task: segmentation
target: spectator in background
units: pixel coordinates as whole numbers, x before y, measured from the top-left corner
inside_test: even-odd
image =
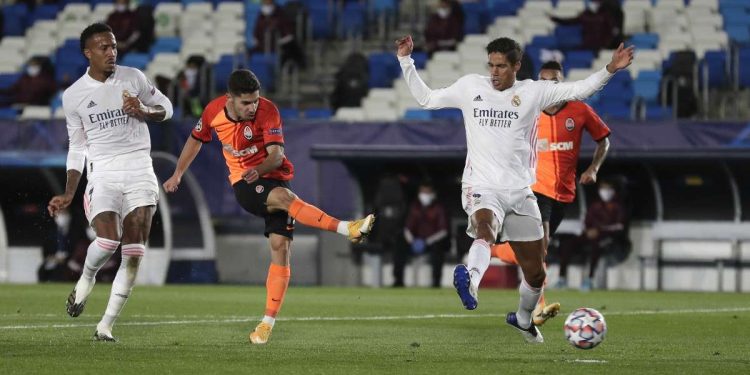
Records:
[[[406,201],[400,177],[389,172],[381,179],[375,194],[374,204],[375,214],[378,219],[378,224],[371,236],[371,240],[382,248],[383,252],[393,251],[394,267],[393,271],[394,281],[393,287],[404,287],[403,272],[406,257],[403,253],[409,253],[403,236],[406,213]]]
[[[282,66],[289,62],[296,64],[299,68],[304,68],[305,64],[305,60],[303,52],[299,43],[295,38],[294,27],[293,23],[286,17],[283,10],[274,3],[274,0],[261,0],[261,12],[257,19],[253,33],[254,41],[254,46],[253,53],[272,53],[279,52]]]
[[[190,114],[195,117],[200,117],[204,108],[210,100],[210,89],[208,79],[208,66],[204,57],[197,55],[191,55],[186,62],[186,67],[177,74],[177,88],[181,94],[177,97],[183,99],[178,103],[183,109],[183,113]]]
[[[622,243],[627,240],[626,226],[627,222],[626,212],[612,182],[603,179],[599,184],[598,189],[599,200],[594,201],[587,209],[583,233],[575,240],[560,244],[560,277],[556,287],[567,287],[567,266],[570,260],[573,249],[589,246],[591,253],[590,267],[588,277],[583,280],[581,290],[587,291],[591,289],[593,279],[603,248],[607,248],[616,243]]]
[[[411,205],[407,218],[404,233],[406,241],[410,244],[413,256],[417,256],[425,253],[429,254],[430,263],[432,268],[432,288],[438,288],[441,284],[442,271],[445,255],[450,246],[448,235],[448,224],[445,207],[436,200],[435,190],[431,182],[425,181],[419,185],[418,201]],[[403,265],[400,270],[403,274]]]
[[[463,13],[456,10],[461,8],[457,2],[452,3],[450,0],[440,0],[435,11],[429,18],[425,31],[425,39],[427,52],[430,56],[436,51],[452,51],[456,49],[458,43],[463,39],[464,33],[464,22]]]
[[[57,89],[55,82],[53,68],[49,58],[40,56],[35,56],[30,58],[26,65],[25,71],[18,81],[8,88],[0,91],[6,97],[3,104],[36,105],[47,106],[55,94]]]
[[[617,0],[590,0],[587,4],[587,8],[577,16],[572,18],[562,18],[551,16],[550,19],[556,23],[562,25],[581,25],[582,29],[582,43],[581,48],[590,50],[597,52],[601,49],[616,49],[622,40],[622,32],[623,12]]]
[[[335,75],[335,86],[330,98],[331,107],[334,111],[341,107],[356,107],[360,106],[362,98],[366,96],[368,92],[369,69],[367,57],[359,52],[352,52],[346,59]]]
[[[113,30],[118,43],[117,47],[119,56],[121,57],[131,50],[132,45],[138,37],[136,33],[137,27],[136,13],[129,9],[129,0],[114,0],[114,10],[107,18],[106,22]]]
[[[153,14],[154,10],[153,6],[146,4],[140,4],[135,11],[135,30],[128,41],[132,40],[129,45],[130,50],[145,53],[149,52],[151,46],[155,39],[155,20]]]

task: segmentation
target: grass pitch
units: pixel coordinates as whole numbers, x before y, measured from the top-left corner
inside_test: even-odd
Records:
[[[516,309],[518,298],[516,290],[481,290],[478,310],[464,311],[454,290],[291,287],[269,343],[261,347],[248,343],[247,335],[257,323],[264,309],[265,289],[258,287],[232,286],[191,286],[137,287],[113,331],[119,343],[92,342],[91,336],[108,299],[110,285],[97,284],[83,314],[76,320],[65,315],[64,302],[73,284],[32,285],[28,286],[0,285],[0,374],[39,374],[92,373],[137,374],[168,373],[191,374],[259,373],[280,374],[367,374],[371,373],[446,374],[555,374],[581,373],[750,374],[750,297],[741,294],[709,293],[597,292],[549,291],[548,300],[562,302],[562,314],[542,327],[546,343],[539,345],[526,344],[519,333],[504,324],[504,313]],[[600,346],[590,351],[575,349],[563,338],[562,323],[569,312],[580,306],[594,307],[604,314],[608,325],[608,336]]]

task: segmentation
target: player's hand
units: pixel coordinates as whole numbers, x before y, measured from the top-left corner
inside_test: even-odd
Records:
[[[588,185],[595,184],[597,180],[597,172],[593,169],[590,166],[588,169],[581,174],[579,181],[582,185]]]
[[[407,35],[401,38],[400,38],[395,42],[397,46],[397,56],[401,57],[408,56],[412,53],[414,45],[411,35]]]
[[[610,73],[614,73],[625,68],[630,65],[634,57],[634,46],[624,47],[624,43],[620,43],[618,47],[613,53],[611,61],[606,68]]]
[[[248,169],[242,173],[242,178],[245,182],[249,184],[255,182],[260,177],[258,171],[254,169]]]
[[[130,116],[141,120],[145,119],[146,115],[144,108],[145,108],[141,102],[137,97],[132,95],[126,91],[123,91],[123,106],[122,108],[125,113]]]
[[[167,181],[163,183],[163,187],[166,192],[168,193],[172,193],[177,191],[180,183],[181,181],[181,177],[176,175],[172,175]]]
[[[68,207],[73,199],[73,195],[62,194],[64,195],[58,195],[53,197],[48,204],[47,208],[49,213],[51,217],[55,217],[58,213]]]

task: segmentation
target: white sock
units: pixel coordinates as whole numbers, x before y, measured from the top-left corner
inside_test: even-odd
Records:
[[[274,326],[275,322],[275,318],[267,315],[265,315],[262,320],[262,322],[268,324],[272,327]]]
[[[482,278],[489,265],[490,261],[491,253],[489,245],[487,242],[481,239],[475,239],[469,250],[467,266],[471,277],[471,282],[475,288],[478,288]]]
[[[88,248],[86,257],[81,277],[87,281],[92,281],[98,271],[107,261],[119,246],[120,242],[99,237],[96,237],[91,243]]]
[[[106,328],[111,332],[112,327],[115,321],[119,316],[133,288],[140,262],[145,251],[145,246],[141,244],[127,244],[122,246],[122,261],[117,273],[113,282],[110,296],[104,316],[99,324]]]
[[[531,322],[531,315],[539,300],[543,290],[543,288],[536,288],[532,287],[523,279],[519,287],[520,298],[518,310],[516,314],[518,323],[522,328],[526,328],[530,326]]]
[[[337,227],[337,233],[342,234],[340,235],[348,236],[349,234],[348,227],[349,221],[340,221]]]

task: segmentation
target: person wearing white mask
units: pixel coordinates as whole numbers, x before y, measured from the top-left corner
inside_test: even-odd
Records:
[[[458,42],[462,40],[464,35],[464,23],[461,15],[454,11],[454,6],[449,0],[441,0],[437,5],[436,9],[429,19],[425,31],[425,46],[429,54],[439,51],[452,51],[456,49]]]
[[[24,74],[12,85],[6,89],[0,91],[1,94],[7,97],[3,104],[6,106],[15,105],[19,106],[30,105],[41,105],[45,106],[49,105],[52,98],[56,94],[57,87],[51,70],[52,68],[48,58],[39,56],[35,56],[29,59],[24,70]]]
[[[448,228],[446,211],[442,203],[436,200],[436,195],[432,182],[426,181],[420,184],[417,199],[411,206],[407,218],[404,235],[411,248],[413,256],[428,254],[432,270],[432,287],[437,288],[441,286],[442,271],[445,255],[450,245],[448,239]]]
[[[593,278],[600,258],[604,249],[611,243],[622,241],[626,235],[626,218],[625,211],[612,182],[603,179],[598,186],[598,198],[587,208],[584,231],[578,239],[570,243],[561,245],[560,252],[560,281],[557,285],[567,285],[567,267],[574,249],[589,247],[591,252],[590,266],[588,276],[582,281],[581,290],[588,291],[593,287]]]
[[[295,26],[292,20],[289,19],[281,8],[275,4],[274,0],[262,0],[261,5],[260,14],[257,19],[253,31],[253,43],[254,47],[251,53],[280,53],[280,57],[282,66],[289,62],[294,64],[302,68],[305,66],[305,58],[303,50],[295,36]]]
[[[602,49],[612,49],[616,48],[622,40],[622,23],[623,21],[622,10],[618,1],[602,0],[588,0],[586,9],[574,17],[570,18],[564,18],[553,16],[549,18],[558,25],[580,25],[582,30],[581,35],[581,45],[576,47],[583,49],[588,49],[596,52]]]

